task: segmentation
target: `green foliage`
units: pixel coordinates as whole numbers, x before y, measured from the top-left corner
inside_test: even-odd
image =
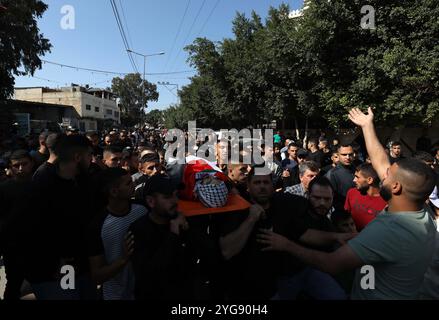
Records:
[[[153,110],[146,114],[145,118],[145,122],[154,127],[157,128],[161,125],[163,125],[163,111],[159,110]]]
[[[0,97],[0,132],[7,133],[10,131],[13,119],[13,115],[7,110],[5,102],[13,93],[15,82],[14,77],[29,74],[33,75],[35,71],[41,67],[41,61],[39,57],[50,51],[51,45],[47,39],[41,34],[37,25],[37,19],[42,17],[48,6],[43,2],[38,0],[0,0]]]
[[[166,117],[173,124],[179,124],[186,119],[197,120],[199,126],[222,127],[257,125],[275,120],[316,117],[324,119],[335,129],[348,125],[346,110],[355,106],[365,107],[369,105],[375,107],[377,120],[384,124],[399,125],[417,123],[429,124],[438,114],[439,80],[439,2],[435,0],[378,1],[374,0],[367,2],[376,9],[376,29],[362,29],[360,23],[363,16],[361,9],[365,2],[358,0],[344,0],[318,1],[311,1],[303,17],[292,19],[288,17],[290,10],[287,5],[271,8],[265,22],[254,12],[249,19],[239,12],[232,23],[234,38],[215,43],[205,38],[199,38],[186,48],[189,54],[189,63],[197,69],[198,73],[180,93],[181,105],[172,109],[179,115]]]
[[[132,125],[133,122],[137,123],[144,118],[144,114],[148,105],[148,101],[157,101],[159,96],[156,85],[147,81],[143,81],[139,73],[129,74],[122,78],[117,77],[113,78],[111,90],[118,96],[120,100],[119,102],[121,110],[121,121],[126,125]]]

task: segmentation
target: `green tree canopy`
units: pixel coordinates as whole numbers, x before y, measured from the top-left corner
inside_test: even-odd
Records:
[[[111,89],[120,99],[119,103],[121,110],[121,118],[126,125],[132,125],[142,120],[148,105],[148,101],[157,101],[159,97],[159,93],[157,91],[157,86],[147,81],[143,81],[139,73],[132,74],[129,74],[122,78],[117,77],[112,79],[112,85]]]
[[[41,61],[39,57],[50,51],[51,45],[47,39],[41,34],[37,24],[37,19],[42,17],[48,6],[44,2],[37,0],[0,0],[0,54],[1,58],[0,67],[0,100],[4,100],[8,98],[12,95],[15,83],[14,76],[19,76],[29,74],[33,75],[35,71],[41,67]]]
[[[361,28],[362,10],[365,3],[359,0],[342,0],[320,1],[310,1],[302,17],[291,19],[289,6],[285,5],[270,9],[264,23],[254,11],[250,18],[238,13],[232,23],[234,37],[215,43],[208,39],[199,38],[186,48],[189,54],[189,63],[199,71],[180,92],[181,106],[173,108],[180,111],[181,118],[192,117],[205,126],[244,126],[265,123],[275,120],[316,117],[325,119],[331,127],[335,129],[349,125],[346,119],[346,110],[355,106],[365,107],[370,105],[375,107],[377,120],[384,124],[397,125],[415,123],[429,123],[439,113],[439,22],[439,2],[434,0],[380,1],[376,0],[366,3],[375,9],[375,29],[365,29]]]

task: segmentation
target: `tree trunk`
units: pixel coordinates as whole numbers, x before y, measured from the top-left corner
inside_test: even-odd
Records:
[[[305,131],[303,143],[303,147],[305,150],[307,146],[308,134],[308,126],[309,122],[307,117],[306,120],[305,127]]]
[[[294,119],[295,126],[296,136],[296,140],[300,140],[300,133],[298,123],[297,118]]]

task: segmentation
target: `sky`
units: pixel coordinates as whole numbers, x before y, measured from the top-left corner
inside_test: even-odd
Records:
[[[245,13],[248,18],[253,10],[265,19],[270,7],[278,7],[283,3],[289,4],[292,10],[301,8],[304,0],[119,0],[115,0],[127,38],[129,49],[145,55],[152,55],[146,58],[146,79],[151,83],[167,82],[171,85],[158,85],[159,97],[158,102],[149,102],[149,110],[158,109],[162,110],[178,102],[177,90],[190,83],[190,79],[195,73],[187,62],[187,53],[182,49],[197,37],[205,37],[213,41],[218,41],[232,37],[232,22],[237,12]],[[115,18],[110,0],[43,0],[49,7],[38,23],[40,30],[53,46],[50,53],[41,58],[48,61],[76,67],[124,73],[131,73],[135,70],[128,56]],[[16,77],[16,87],[24,87],[45,86],[54,88],[68,86],[72,83],[102,88],[110,87],[112,78],[119,75],[107,74],[85,71],[44,63],[41,70],[37,71],[33,77],[26,76]],[[145,60],[142,56],[133,55],[136,67],[142,75]],[[154,55],[163,51],[164,55]],[[176,72],[171,74],[153,74]]]

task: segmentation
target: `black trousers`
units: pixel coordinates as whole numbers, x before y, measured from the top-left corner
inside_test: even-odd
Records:
[[[3,255],[3,259],[7,281],[4,296],[4,300],[19,300],[21,297],[21,288],[24,280],[24,276],[21,265],[20,261],[14,253],[4,252]]]

